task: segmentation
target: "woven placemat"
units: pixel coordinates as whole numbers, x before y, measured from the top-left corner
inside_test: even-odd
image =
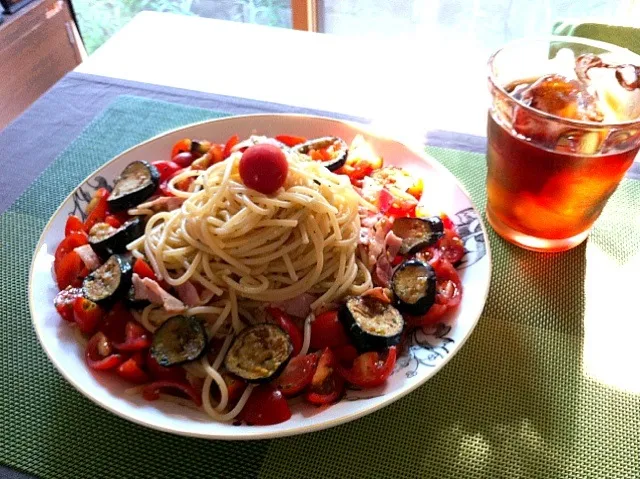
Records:
[[[40,232],[64,197],[92,171],[119,152],[162,131],[192,122],[223,115],[215,112],[132,97],[121,97],[87,128],[0,219],[0,309],[0,463],[44,478],[207,477],[244,478],[380,477],[451,478],[561,477],[565,478],[640,477],[640,395],[624,391],[624,378],[638,376],[638,363],[623,365],[624,331],[599,326],[618,323],[603,310],[604,322],[598,320],[603,297],[614,300],[621,287],[611,273],[625,275],[640,259],[640,182],[625,179],[610,201],[588,242],[567,253],[552,255],[531,253],[507,244],[490,231],[489,238],[493,256],[493,277],[489,298],[479,325],[465,346],[439,374],[415,392],[380,411],[349,424],[313,434],[269,441],[237,442],[208,441],[174,436],[136,426],[99,408],[69,386],[48,361],[35,336],[27,304],[28,268]],[[484,155],[430,147],[429,151],[462,180],[479,208],[484,208]],[[594,358],[619,366],[617,375],[607,376],[608,369]],[[627,311],[640,323],[638,310]]]

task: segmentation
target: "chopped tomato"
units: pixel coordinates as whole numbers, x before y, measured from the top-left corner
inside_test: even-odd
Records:
[[[192,140],[187,138],[184,138],[175,143],[172,149],[171,158],[173,158],[179,154],[183,152],[191,152]]]
[[[311,323],[310,346],[312,350],[328,348],[335,348],[349,344],[349,339],[343,325],[339,320],[337,311],[328,311],[317,316]]]
[[[372,297],[383,303],[387,304],[391,304],[391,299],[389,296],[390,292],[388,293],[386,289],[381,287],[375,287],[366,291],[362,296],[367,296]]]
[[[378,202],[378,207],[381,213],[385,214],[390,217],[398,218],[403,217],[415,217],[415,211],[417,206],[417,202],[413,197],[407,198],[402,198],[393,194],[386,188],[382,188],[379,193]]]
[[[144,359],[141,351],[137,351],[134,355],[125,361],[117,367],[116,372],[119,376],[128,381],[137,384],[142,384],[149,381],[149,376],[143,369]]]
[[[181,366],[173,366],[169,367],[161,366],[154,358],[149,351],[146,358],[146,366],[152,378],[157,381],[186,382],[185,371]]]
[[[302,356],[298,355],[292,358],[287,365],[284,370],[275,381],[276,387],[287,397],[292,397],[299,393],[309,384],[310,384],[314,374],[318,360],[318,354],[309,354]]]
[[[455,225],[451,219],[445,214],[441,214],[440,217],[443,223],[444,228],[446,229],[450,229],[455,230]]]
[[[133,271],[136,275],[137,273],[140,278],[149,278],[155,281],[158,280],[153,270],[149,264],[143,259],[137,258],[134,264]]]
[[[217,144],[213,144],[209,150],[209,155],[211,159],[212,164],[215,164],[220,162],[224,160],[225,158],[224,154],[224,150],[225,146],[223,145]]]
[[[54,265],[59,262],[60,262],[62,258],[72,251],[77,247],[82,246],[88,244],[87,234],[83,231],[84,232],[73,232],[66,236],[60,243],[56,249],[54,257]]]
[[[85,233],[84,224],[80,218],[74,215],[70,215],[67,219],[65,226],[65,237],[70,235],[73,233]]]
[[[115,368],[122,363],[123,358],[120,354],[114,353],[111,343],[103,333],[98,332],[88,341],[85,353],[85,359],[89,367],[95,370],[106,370]]]
[[[276,135],[275,139],[286,145],[290,147],[292,147],[305,142],[307,141],[307,139],[303,137],[298,136],[284,135]]]
[[[189,398],[198,406],[202,406],[202,400],[201,396],[196,389],[187,382],[171,381],[162,380],[164,381],[156,381],[149,384],[143,388],[142,395],[146,400],[151,401],[159,399],[161,390],[165,390],[168,389],[178,393]]]
[[[134,321],[127,321],[125,328],[125,337],[123,342],[118,343],[114,343],[114,347],[121,351],[138,351],[146,349],[150,347],[151,343],[150,335],[141,325]]]
[[[252,392],[246,404],[239,415],[239,419],[250,425],[269,425],[278,424],[288,420],[291,416],[291,412],[286,400],[281,392],[271,384],[263,384],[255,388]]]
[[[342,377],[348,382],[356,386],[363,388],[372,388],[383,384],[391,374],[395,365],[397,355],[395,346],[389,348],[385,357],[374,351],[367,352],[362,354],[355,359],[351,368],[347,369],[340,364],[337,365],[337,370]]]
[[[104,311],[94,302],[81,296],[74,299],[73,308],[74,320],[81,332],[87,335],[93,334],[96,330],[104,317]]]
[[[65,289],[67,286],[80,287],[84,279],[89,272],[81,258],[75,251],[72,251],[67,254],[58,262],[54,263],[55,274],[58,287],[61,290]]]
[[[344,387],[344,380],[335,369],[337,365],[337,360],[331,349],[325,348],[320,358],[311,382],[305,395],[305,399],[310,403],[316,405],[323,405],[330,404],[337,401],[343,393]]]
[[[54,299],[54,305],[57,311],[63,319],[70,322],[74,322],[73,304],[76,298],[84,296],[83,295],[81,288],[75,288],[70,286],[58,292]]]
[[[259,144],[247,148],[242,155],[238,167],[240,176],[245,186],[264,194],[272,194],[283,186],[287,177],[289,168],[287,159],[282,150],[275,146],[268,144]]]
[[[161,184],[169,179],[182,169],[180,166],[172,161],[156,161],[152,163],[157,169],[160,175],[159,180]]]
[[[231,152],[232,148],[240,142],[240,137],[236,134],[229,138],[225,144],[223,152],[223,156],[226,160],[231,154]]]
[[[119,228],[122,226],[122,222],[115,216],[110,214],[105,217],[104,222],[108,224],[114,228]]]
[[[105,188],[99,188],[95,193],[86,210],[88,215],[84,225],[85,232],[90,232],[91,228],[97,223],[104,221],[108,210],[108,205],[107,201],[109,196],[109,191]]]
[[[284,330],[288,334],[293,346],[293,356],[297,356],[302,347],[303,341],[303,334],[288,314],[277,308],[269,307],[268,306],[267,311],[273,318],[278,326]]]

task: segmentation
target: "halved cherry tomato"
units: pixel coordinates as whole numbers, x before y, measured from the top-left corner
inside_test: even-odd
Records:
[[[191,152],[192,140],[187,138],[184,138],[175,143],[172,149],[171,158],[173,158],[179,154],[183,152]]]
[[[88,341],[85,353],[85,359],[88,366],[95,370],[107,370],[115,368],[122,363],[123,358],[120,354],[114,353],[111,343],[103,333],[98,332]]]
[[[86,233],[84,228],[84,224],[80,218],[74,215],[70,215],[67,220],[65,226],[65,237],[73,233]]]
[[[59,261],[53,264],[57,283],[59,290],[64,290],[67,286],[80,287],[84,279],[89,272],[81,258],[75,251],[72,251],[67,254]]]
[[[305,399],[310,403],[316,405],[324,405],[332,403],[338,400],[342,394],[344,389],[344,379],[339,375],[335,369],[337,365],[337,360],[331,349],[325,348],[320,358],[311,382],[305,395]]]
[[[149,278],[155,281],[158,280],[153,270],[149,264],[143,259],[137,258],[134,264],[133,271],[136,275],[137,273],[140,278]]]
[[[211,159],[212,164],[215,164],[220,162],[224,160],[225,158],[224,154],[224,150],[225,146],[223,145],[217,144],[213,144],[209,150],[209,155]]]
[[[444,234],[438,241],[437,246],[441,251],[444,258],[454,265],[461,260],[465,253],[465,249],[464,244],[454,229],[445,229]]]
[[[198,406],[202,406],[202,398],[196,389],[187,382],[171,381],[156,381],[149,384],[143,388],[142,395],[146,400],[151,401],[159,399],[161,390],[165,389],[169,389],[182,394],[190,399]]]
[[[228,403],[235,405],[242,395],[247,387],[247,383],[243,380],[236,376],[227,372],[223,372],[222,375],[228,390]]]
[[[142,384],[149,381],[149,376],[143,369],[144,359],[141,351],[137,351],[134,355],[125,361],[117,367],[116,372],[119,376],[128,381],[137,384]]]
[[[267,311],[273,318],[278,326],[284,330],[288,334],[293,346],[292,356],[297,356],[302,347],[303,341],[303,334],[288,314],[279,309],[268,306]]]
[[[286,400],[281,392],[271,384],[265,384],[256,387],[252,392],[246,404],[239,415],[239,419],[250,425],[271,425],[281,423],[291,418],[291,412]]]
[[[358,356],[359,355],[357,350],[352,344],[348,344],[333,349],[334,354],[338,363],[346,366],[350,367]]]
[[[190,151],[183,151],[172,157],[172,162],[178,165],[183,168],[190,166],[196,158]]]
[[[104,222],[117,229],[121,226],[122,226],[122,222],[115,216],[109,214],[105,217]]]
[[[367,352],[362,354],[355,359],[351,368],[347,369],[340,364],[337,365],[337,370],[342,377],[348,382],[356,386],[363,388],[372,388],[383,384],[391,374],[395,365],[397,356],[396,347],[392,346],[388,350],[385,357],[374,351]]]
[[[131,313],[122,302],[117,302],[106,315],[100,327],[100,331],[104,333],[112,344],[115,343],[120,343],[125,341],[125,331],[127,323],[134,321],[136,320]]]
[[[292,358],[287,365],[284,370],[275,381],[275,386],[287,397],[291,397],[301,392],[311,381],[315,372],[318,361],[318,354],[309,354],[302,356],[298,355]]]
[[[437,265],[433,266],[436,273],[436,295],[435,302],[423,316],[412,316],[406,315],[405,320],[409,326],[418,327],[434,324],[459,305],[462,297],[462,283],[456,270],[448,260],[443,258],[438,261]]]
[[[223,155],[225,159],[229,157],[231,155],[231,151],[234,146],[240,142],[240,137],[236,134],[229,138],[225,144],[223,152]]]
[[[292,147],[305,142],[307,141],[307,139],[303,137],[298,136],[284,135],[276,135],[275,139],[286,145],[290,147]]]
[[[141,325],[134,321],[127,321],[125,328],[125,337],[123,342],[114,343],[115,348],[121,351],[138,351],[146,349],[150,347],[151,343],[150,335]]]
[[[338,318],[338,311],[328,311],[317,316],[311,323],[310,346],[312,350],[317,350],[327,348],[334,348],[346,345],[350,342],[344,327]]]
[[[107,214],[108,206],[107,202],[109,195],[109,191],[105,188],[99,188],[94,194],[94,195],[88,206],[86,211],[88,215],[84,225],[85,232],[90,232],[91,229],[96,223],[104,221]]]
[[[83,295],[81,288],[75,288],[70,286],[58,292],[54,299],[54,305],[57,311],[63,319],[70,322],[74,322],[73,305],[76,298],[84,296]]]
[[[240,177],[245,186],[264,194],[271,194],[284,185],[287,177],[289,168],[287,159],[283,151],[274,145],[266,144],[259,144],[247,148],[242,155],[238,165]]]
[[[173,366],[169,367],[161,366],[154,358],[149,351],[146,358],[146,366],[152,378],[157,381],[161,381],[186,382],[186,374],[184,369],[180,366]]]
[[[95,302],[83,297],[77,297],[74,301],[73,306],[74,320],[81,332],[87,335],[92,334],[96,331],[105,314],[103,310]]]
[[[88,240],[87,235],[84,231],[80,232],[73,232],[66,236],[60,243],[56,249],[54,257],[54,264],[60,262],[61,259],[77,247],[82,246],[88,244]]]
[[[167,181],[169,179],[175,174],[183,168],[172,161],[156,161],[152,163],[157,169],[160,175],[159,179],[160,183]]]

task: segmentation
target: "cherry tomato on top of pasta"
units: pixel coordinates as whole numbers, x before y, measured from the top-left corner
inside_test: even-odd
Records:
[[[247,187],[264,194],[271,194],[284,185],[288,172],[288,163],[285,155],[278,147],[268,144],[259,144],[250,147],[244,152],[239,163],[239,172],[243,182]]]

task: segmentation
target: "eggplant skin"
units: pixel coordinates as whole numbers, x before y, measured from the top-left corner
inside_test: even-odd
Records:
[[[320,137],[322,138],[313,139],[301,144],[294,146],[293,150],[300,153],[307,154],[312,149],[320,149],[325,148],[335,143],[339,143],[340,147],[335,157],[330,160],[325,161],[320,163],[330,171],[335,171],[342,167],[346,162],[348,155],[348,146],[344,140],[338,137]]]
[[[206,353],[208,344],[206,332],[203,325],[197,318],[190,316],[176,315],[166,320],[155,332],[150,350],[152,356],[162,367],[174,366],[194,361],[200,358]]]
[[[395,305],[399,311],[412,315],[419,316],[427,313],[435,301],[436,291],[436,275],[432,266],[425,262],[416,259],[412,259],[404,262],[399,265],[394,272],[391,281],[391,285],[395,300]],[[418,296],[418,300],[409,300],[408,295],[413,294]],[[418,277],[422,279],[422,283],[418,281]]]
[[[405,324],[401,314],[393,305],[384,303],[375,298],[368,296],[363,297],[350,297],[341,307],[339,311],[339,319],[342,323],[356,348],[361,352],[372,351],[381,351],[400,343]],[[373,322],[378,315],[388,315],[397,321],[395,328],[390,334],[376,334],[363,328],[357,321],[356,315],[370,314]]]
[[[159,186],[160,174],[156,167],[145,161],[136,161],[128,165],[121,173],[116,181],[112,192],[107,201],[109,206],[110,210],[114,212],[126,210],[134,207],[151,197],[155,192]],[[142,167],[145,168],[147,178],[145,182],[131,190],[127,191],[119,191],[119,189],[124,187],[124,182],[128,175],[134,174],[135,170]]]
[[[107,237],[102,239],[98,239],[89,234],[89,244],[97,255],[102,258],[106,258],[114,254],[122,254],[127,252],[126,245],[144,234],[144,225],[140,218],[136,217],[124,223],[120,228],[115,229],[112,234]]]
[[[224,359],[224,363],[227,370],[251,383],[267,383],[281,374],[291,358],[293,351],[293,346],[288,334],[280,327],[272,323],[262,323],[246,327],[235,337]],[[255,360],[259,361],[261,357],[260,353],[266,349],[280,355],[270,364],[252,362],[254,358],[252,354],[257,353]],[[267,347],[260,347],[266,345]]]
[[[87,276],[83,282],[82,290],[85,297],[103,307],[107,308],[114,304],[117,300],[126,295],[131,286],[132,270],[132,266],[130,260],[126,257],[122,255],[112,255],[105,263]],[[108,272],[111,267],[116,267],[120,270],[117,278],[118,284],[109,284],[109,288],[106,295],[95,295],[90,292],[96,287],[96,283],[100,284],[104,282],[106,276],[114,276]]]

